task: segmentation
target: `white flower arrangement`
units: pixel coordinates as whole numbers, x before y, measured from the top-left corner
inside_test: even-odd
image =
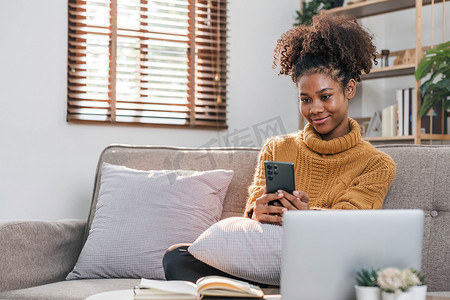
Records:
[[[420,273],[410,268],[402,270],[397,268],[390,267],[382,270],[377,273],[378,274],[377,283],[380,288],[385,292],[398,294],[407,291],[410,287],[414,286],[423,285],[424,283],[419,279]]]

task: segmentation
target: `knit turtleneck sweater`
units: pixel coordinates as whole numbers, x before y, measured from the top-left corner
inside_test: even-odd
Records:
[[[360,128],[355,120],[349,118],[350,133],[328,141],[323,140],[310,123],[303,131],[275,137],[268,140],[260,152],[258,164],[255,171],[253,182],[249,189],[249,195],[246,207],[245,215],[250,217],[253,211],[255,200],[261,196],[265,185],[264,166],[264,161],[281,161],[294,163],[295,169],[295,182],[296,190],[303,191],[309,195],[309,208],[336,209],[380,209],[394,178],[396,168],[392,159],[386,154],[376,149],[369,143],[361,139]]]

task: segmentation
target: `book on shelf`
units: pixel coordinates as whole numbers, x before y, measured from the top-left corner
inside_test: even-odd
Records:
[[[411,121],[410,114],[412,114],[412,103],[410,95],[410,90],[410,88],[403,89],[403,97],[404,105],[403,109],[404,123],[404,135],[408,135],[412,134],[412,125]]]
[[[264,294],[260,287],[247,282],[220,276],[207,276],[201,278],[194,283],[187,281],[180,281],[176,280],[172,281],[141,279],[140,283],[135,289],[134,300],[147,300],[154,299],[165,300],[204,299],[216,299],[223,298],[238,299],[263,298]]]
[[[387,107],[386,107],[382,110],[382,114],[381,118],[382,122],[382,136],[396,136],[397,134],[398,118],[397,113],[398,115],[397,105],[391,105]]]
[[[398,109],[398,135],[401,136],[414,135],[417,121],[416,92],[416,88],[405,88],[396,90],[396,98]],[[426,115],[421,118],[421,134],[447,134],[448,112],[444,111],[442,105],[442,101],[433,106]]]
[[[403,92],[401,89],[397,89],[399,90],[396,90],[396,97],[397,105],[398,111],[397,109],[398,126],[398,130],[397,134],[398,136],[402,136],[406,135],[404,129],[404,124],[403,105],[404,101],[403,100]]]
[[[397,116],[398,118],[398,129],[397,136],[404,136],[413,135],[414,128],[416,127],[416,99],[416,94],[414,88],[405,88],[396,90],[396,99],[398,110]]]
[[[409,99],[408,97],[409,105],[409,135],[411,135],[415,134],[416,122],[417,109],[416,100],[416,92],[415,88],[409,88]]]

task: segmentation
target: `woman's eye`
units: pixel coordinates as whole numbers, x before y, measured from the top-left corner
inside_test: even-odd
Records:
[[[303,102],[307,102],[311,100],[308,98],[301,98],[300,101]]]
[[[322,95],[322,99],[324,100],[328,100],[331,96],[332,95]]]

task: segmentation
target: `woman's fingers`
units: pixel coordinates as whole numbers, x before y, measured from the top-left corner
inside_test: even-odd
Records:
[[[268,202],[280,199],[283,196],[278,193],[271,193],[269,194],[264,194],[255,201],[255,205],[262,204],[262,205],[266,205]]]
[[[263,216],[262,214],[258,220],[258,221],[262,223],[267,223],[271,224],[282,225],[282,216],[278,215],[274,215],[264,214]]]
[[[255,205],[253,213],[252,218],[260,222],[265,223],[277,224],[281,225],[282,221],[282,216],[285,211],[290,210],[309,210],[309,198],[307,194],[301,191],[294,191],[292,194],[285,191],[280,190],[275,193],[267,194],[266,186],[263,188],[264,194],[255,201]],[[279,201],[281,205],[273,203],[268,203],[272,201]]]
[[[306,193],[302,191],[298,191],[299,196],[302,202],[307,203],[309,203],[309,197]]]
[[[281,204],[288,210],[297,210],[296,208],[291,201],[293,201],[293,199],[289,200],[288,197],[284,197],[280,199]]]
[[[281,215],[286,209],[282,206],[271,205],[267,205],[268,201],[267,203],[265,199],[264,201],[260,201],[260,202],[256,204],[254,210],[257,215],[262,214],[279,214]]]
[[[307,194],[301,191],[294,191],[293,194],[284,191],[280,191],[278,192],[283,194],[283,198],[280,199],[280,201],[283,205],[285,207],[289,210],[307,210],[309,205],[309,198]]]
[[[286,212],[286,208],[285,208],[282,206],[268,205],[266,208],[268,213],[271,214],[277,214],[281,215],[285,210]]]
[[[281,225],[282,215],[285,210],[286,210],[283,206],[269,205],[269,202],[272,201],[278,200],[284,195],[277,193],[273,193],[267,194],[265,193],[255,201],[255,205],[252,217],[252,219],[256,220],[263,223],[268,223]],[[266,192],[266,188],[264,186],[264,192]]]

